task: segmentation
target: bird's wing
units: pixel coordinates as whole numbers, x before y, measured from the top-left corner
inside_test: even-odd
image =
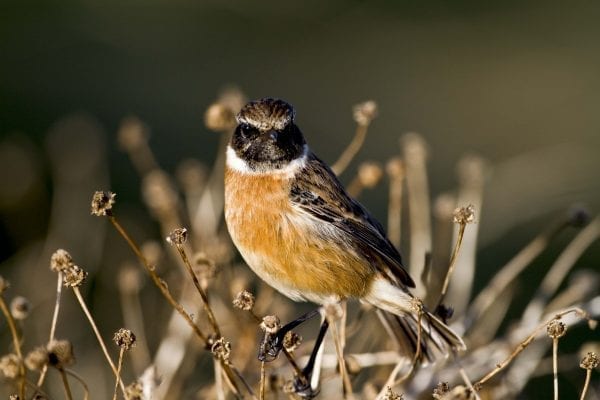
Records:
[[[313,154],[309,153],[305,169],[293,179],[290,191],[290,198],[296,209],[306,213],[322,222],[342,231],[350,237],[350,244],[379,270],[395,282],[410,287],[415,287],[414,282],[402,265],[401,256],[388,239],[380,223],[371,216],[362,205],[348,195],[335,175],[328,166]]]

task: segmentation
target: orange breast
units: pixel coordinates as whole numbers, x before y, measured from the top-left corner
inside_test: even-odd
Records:
[[[308,300],[321,303],[332,297],[340,298],[361,297],[368,288],[373,276],[373,268],[361,257],[333,230],[324,228],[323,223],[294,209],[289,200],[290,177],[285,175],[257,175],[241,174],[226,167],[225,176],[225,218],[232,238],[246,262],[261,278],[284,294],[296,300]]]

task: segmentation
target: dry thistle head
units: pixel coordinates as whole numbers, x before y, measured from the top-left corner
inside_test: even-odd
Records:
[[[455,209],[453,215],[453,222],[461,225],[465,225],[469,223],[473,223],[475,218],[474,213],[474,205],[470,204],[465,207],[460,207]]]
[[[400,157],[394,157],[389,160],[386,164],[386,171],[389,176],[394,179],[401,179],[404,175],[405,172],[404,167],[404,163]]]
[[[27,318],[29,314],[30,310],[30,302],[26,298],[21,296],[17,296],[11,301],[10,306],[10,310],[12,315],[14,319],[19,320],[23,320]]]
[[[16,354],[11,353],[3,356],[0,360],[0,371],[6,378],[10,379],[14,379],[19,375],[20,361]]]
[[[296,333],[292,331],[288,331],[285,335],[283,339],[283,345],[285,349],[289,352],[293,352],[298,348],[302,341],[302,336],[301,336]]]
[[[435,388],[434,388],[432,396],[434,399],[439,400],[444,398],[446,394],[450,392],[450,387],[448,383],[446,382],[439,382]]]
[[[48,350],[44,347],[37,347],[28,353],[24,361],[25,365],[29,370],[36,371],[42,370],[49,362],[49,355]]]
[[[416,297],[412,297],[410,302],[411,304],[411,309],[415,312],[419,314],[422,314],[424,305],[422,300]]]
[[[547,325],[547,333],[550,338],[554,339],[558,339],[565,335],[567,330],[566,325],[562,322],[556,319],[551,320]]]
[[[237,294],[233,300],[233,306],[237,308],[242,310],[249,311],[254,307],[255,298],[253,294],[246,290],[243,290]]]
[[[180,245],[184,244],[187,240],[188,234],[188,230],[185,228],[178,228],[169,233],[169,234],[166,238],[167,243],[171,245]]]
[[[47,344],[47,347],[49,364],[57,368],[63,368],[74,364],[75,360],[72,344],[66,340],[54,340]]]
[[[392,390],[390,386],[388,386],[385,394],[383,398],[383,400],[403,400],[403,395],[398,394],[393,391]]]
[[[135,347],[136,337],[132,331],[128,329],[120,328],[114,335],[113,340],[120,348],[126,351],[130,350],[133,347]]]
[[[359,181],[364,187],[368,188],[372,188],[377,185],[383,175],[383,171],[379,163],[373,162],[365,162],[360,164],[358,168],[358,177]]]
[[[595,368],[597,368],[600,363],[598,356],[595,352],[588,352],[583,358],[580,364],[581,369],[591,370]]]
[[[147,142],[149,134],[147,126],[138,118],[133,115],[122,120],[118,131],[117,138],[120,148],[127,151],[134,151],[138,149]]]
[[[369,125],[372,120],[377,116],[377,106],[376,101],[370,100],[362,103],[356,104],[353,108],[353,118],[359,125],[364,126]]]
[[[273,315],[269,315],[264,317],[260,325],[261,329],[267,333],[272,334],[274,334],[278,332],[281,327],[280,321],[278,317]]]
[[[50,269],[55,272],[63,272],[68,269],[73,265],[73,260],[71,255],[66,250],[62,249],[57,249],[52,255],[50,261]]]
[[[229,361],[230,354],[231,350],[231,346],[230,342],[225,341],[224,337],[220,337],[220,338],[214,341],[211,346],[211,351],[215,358],[225,361]]]
[[[96,191],[93,196],[91,204],[91,214],[98,216],[108,216],[112,215],[112,206],[114,205],[115,201],[116,194],[108,191]]]
[[[137,381],[135,381],[128,385],[125,389],[125,396],[126,400],[142,400],[143,398],[143,386],[141,382]]]
[[[64,277],[64,286],[69,287],[78,287],[82,285],[87,277],[87,272],[83,270],[83,269],[76,265],[72,265],[71,267],[64,271],[65,276]]]
[[[10,285],[9,281],[4,278],[5,277],[0,276],[0,295],[4,293],[10,286]]]

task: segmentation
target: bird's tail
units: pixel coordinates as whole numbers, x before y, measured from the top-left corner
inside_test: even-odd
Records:
[[[402,355],[412,360],[418,354],[417,360],[423,365],[445,357],[453,351],[464,350],[466,347],[461,337],[444,324],[440,319],[423,308],[421,312],[418,311],[414,297],[409,293],[397,287],[385,279],[379,279],[374,282],[370,293],[362,300],[380,309],[378,313],[382,321],[399,346],[399,350]]]

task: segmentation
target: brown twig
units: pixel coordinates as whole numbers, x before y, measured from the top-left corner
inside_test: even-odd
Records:
[[[60,374],[62,381],[65,393],[65,395],[68,400],[72,400],[73,399],[71,391],[66,374],[63,368],[57,368]]]
[[[125,350],[122,346],[119,353],[119,357],[117,367],[117,376],[114,387],[113,398],[111,399],[116,400],[117,398],[117,391],[119,384],[120,379],[121,381],[120,375],[122,367],[123,359],[124,354]]]
[[[14,350],[17,356],[19,365],[19,394],[21,398],[24,398],[25,392],[25,368],[23,362],[23,358],[20,339],[16,325],[13,317],[3,297],[0,293],[0,308],[5,316],[12,336]]]

